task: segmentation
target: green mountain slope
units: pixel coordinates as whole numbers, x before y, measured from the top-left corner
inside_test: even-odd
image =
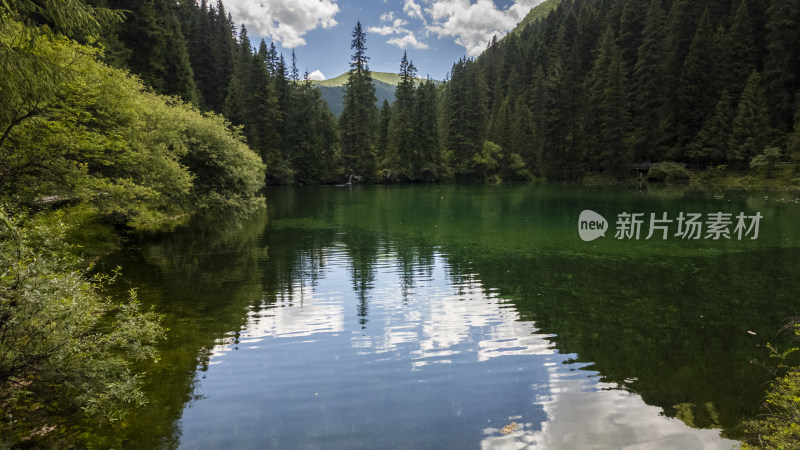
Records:
[[[527,26],[534,23],[540,19],[544,19],[547,15],[558,7],[562,0],[545,0],[544,2],[534,7],[512,32],[512,33],[517,34],[521,32]]]
[[[348,74],[347,72],[334,78],[321,81],[315,81],[313,84],[319,88],[323,98],[327,103],[332,113],[338,117],[344,109],[343,101],[345,84],[347,83]],[[396,73],[376,72],[372,72],[372,75],[376,89],[377,105],[380,109],[385,99],[393,104],[395,97],[395,89],[400,80],[400,76]]]
[[[376,82],[380,82],[394,86],[398,84],[400,80],[400,76],[396,73],[376,72],[372,72],[372,77]],[[334,78],[315,82],[318,86],[335,87],[343,86],[347,83],[348,72],[346,72]]]

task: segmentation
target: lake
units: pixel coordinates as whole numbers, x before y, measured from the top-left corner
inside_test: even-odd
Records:
[[[279,448],[283,449],[432,448],[732,448],[742,419],[756,415],[770,374],[756,362],[768,362],[765,344],[780,342],[777,332],[786,318],[798,314],[800,283],[800,201],[790,194],[549,184],[525,186],[286,187],[266,190],[268,207],[245,220],[199,219],[171,233],[138,234],[99,265],[102,270],[122,265],[124,289],[137,288],[139,299],[164,314],[169,337],[145,381],[151,404],[132,415],[120,429],[127,446],[142,448]],[[606,221],[603,235],[583,241],[579,217],[587,209]]]

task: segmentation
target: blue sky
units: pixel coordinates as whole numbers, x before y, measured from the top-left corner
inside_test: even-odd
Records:
[[[222,0],[237,24],[245,23],[255,46],[263,37],[267,42],[274,41],[289,61],[292,49],[296,51],[299,71],[318,72],[328,79],[337,76],[349,70],[351,32],[359,19],[367,33],[367,54],[370,58],[371,71],[397,72],[403,51],[407,51],[422,77],[428,76],[439,80],[443,79],[457,60],[464,56],[477,56],[486,46],[492,36],[502,37],[520,21],[532,7],[544,0]]]

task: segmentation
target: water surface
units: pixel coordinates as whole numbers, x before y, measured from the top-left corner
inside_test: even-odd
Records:
[[[205,220],[169,234],[140,236],[106,264],[122,264],[127,281],[139,289],[139,298],[165,314],[170,337],[148,381],[152,404],[131,419],[124,436],[130,446],[196,448],[615,448],[731,448],[740,419],[756,414],[768,373],[750,360],[767,358],[763,345],[772,340],[783,319],[797,313],[800,263],[797,200],[790,195],[636,190],[559,185],[514,187],[440,186],[283,188],[267,190],[268,208],[240,224]],[[762,214],[759,239],[616,240],[612,232],[591,243],[579,239],[577,217],[584,208],[596,211],[613,223],[619,213],[739,212]],[[508,435],[501,431],[513,422],[518,426]]]

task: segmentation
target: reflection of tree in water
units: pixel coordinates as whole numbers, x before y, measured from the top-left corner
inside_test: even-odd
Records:
[[[380,238],[376,232],[351,229],[343,237],[343,242],[346,247],[345,251],[350,259],[350,266],[353,288],[359,299],[357,307],[357,312],[362,329],[366,327],[369,305],[369,291],[374,287],[375,273],[375,266],[380,246]]]
[[[270,229],[265,236],[265,240],[271,249],[270,257],[259,262],[264,305],[273,303],[277,300],[287,300],[291,303],[295,299],[299,288],[300,302],[313,291],[318,282],[319,277],[326,266],[329,249],[333,242],[334,234],[332,230],[301,230],[290,228]],[[293,245],[285,245],[289,241]]]
[[[434,248],[427,244],[421,239],[398,237],[393,241],[394,249],[396,256],[398,270],[402,273],[401,282],[401,292],[404,302],[408,301],[409,295],[413,290],[415,283],[415,276],[427,277],[428,278],[432,277],[434,265]]]
[[[161,361],[148,368],[144,388],[149,400],[147,407],[135,410],[125,422],[128,426],[112,430],[113,438],[136,443],[143,448],[177,448],[181,432],[177,425],[185,404],[192,402],[197,369],[207,370],[210,352],[217,340],[231,330],[238,330],[247,321],[241,312],[261,296],[259,285],[253,282],[259,278],[259,261],[269,256],[262,236],[268,219],[265,208],[243,221],[199,218],[170,233],[143,233],[116,254],[110,255],[98,263],[98,270],[105,271],[118,265],[122,267],[124,278],[117,289],[137,288],[138,298],[145,305],[154,305],[157,312],[165,314],[164,324],[168,329],[168,339],[160,349]]]

